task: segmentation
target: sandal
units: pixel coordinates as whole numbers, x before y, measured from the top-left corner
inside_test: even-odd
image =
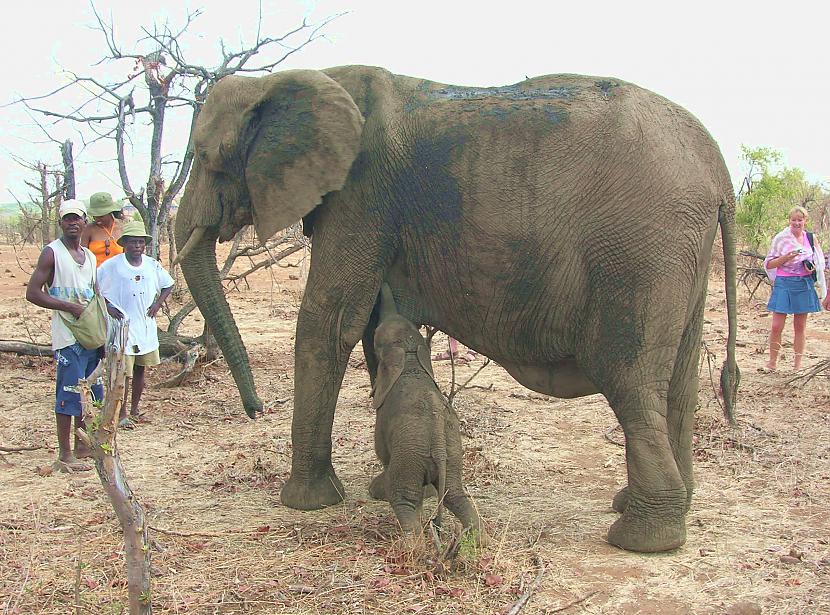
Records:
[[[68,473],[70,474],[78,472],[87,472],[93,470],[93,465],[79,461],[67,462],[57,460],[51,466],[52,470],[61,473]]]
[[[133,419],[128,417],[124,417],[119,421],[118,426],[120,428],[130,430],[135,429],[137,423]]]
[[[757,368],[758,373],[771,374],[778,372],[776,368],[771,368],[767,366],[764,366]]]

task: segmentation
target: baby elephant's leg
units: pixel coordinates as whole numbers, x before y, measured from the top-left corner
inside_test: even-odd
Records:
[[[404,532],[420,532],[421,528],[420,514],[423,499],[424,481],[423,472],[418,464],[393,460],[386,472],[388,479],[388,500]]]
[[[476,535],[477,542],[481,545],[487,544],[489,539],[473,502],[465,492],[463,486],[463,452],[458,419],[453,410],[449,408],[445,426],[447,450],[447,467],[446,486],[447,492],[444,498],[444,504],[462,523],[465,528],[470,528]]]
[[[479,545],[483,546],[489,543],[489,538],[472,501],[462,490],[449,487],[444,502],[446,506],[461,522],[464,527],[470,529],[474,534]]]

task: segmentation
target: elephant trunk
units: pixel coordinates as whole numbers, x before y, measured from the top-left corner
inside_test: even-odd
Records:
[[[181,262],[182,270],[191,293],[221,349],[239,390],[245,412],[253,419],[262,408],[262,402],[257,396],[247,353],[223,291],[216,260],[215,248],[217,236],[215,231],[208,229],[197,243],[191,245],[189,252]]]

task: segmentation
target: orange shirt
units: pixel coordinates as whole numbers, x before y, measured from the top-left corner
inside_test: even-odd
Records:
[[[124,249],[117,242],[118,237],[113,234],[116,230],[117,220],[111,228],[107,229],[102,226],[96,226],[108,236],[103,240],[90,240],[88,243],[88,249],[96,256],[96,267],[99,266],[108,259],[119,254],[123,253]],[[118,235],[120,235],[120,225],[118,228]]]
[[[100,241],[90,241],[88,247],[91,252],[95,255],[96,261],[96,267],[99,266],[108,259],[124,252],[123,248],[113,239],[107,238],[106,240]]]

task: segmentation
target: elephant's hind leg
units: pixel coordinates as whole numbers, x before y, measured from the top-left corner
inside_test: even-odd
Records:
[[[667,419],[670,441],[675,460],[685,485],[687,494],[686,512],[689,508],[694,488],[693,473],[693,441],[694,415],[698,400],[698,371],[705,299],[705,293],[701,293],[700,298],[683,333],[668,391],[667,406]]]
[[[687,504],[686,486],[674,456],[667,414],[668,392],[685,325],[682,319],[688,308],[683,296],[672,285],[661,283],[644,285],[632,284],[619,289],[614,302],[597,301],[590,306],[585,323],[587,338],[576,358],[590,379],[606,397],[624,431],[628,487],[615,497],[614,507],[623,512],[608,531],[608,542],[627,550],[642,552],[662,552],[680,547],[686,540],[685,516]],[[665,279],[674,279],[683,273],[664,269]],[[646,270],[644,278],[651,279]]]
[[[608,531],[608,542],[627,550],[643,552],[658,552],[672,550],[684,544],[686,538],[685,519],[687,500],[686,488],[674,458],[667,431],[665,397],[660,393],[637,388],[615,396],[610,400],[626,434],[626,457],[629,482],[621,497],[625,497],[622,514]]]
[[[666,419],[671,448],[679,471],[686,488],[686,512],[688,512],[694,488],[693,473],[693,453],[692,449],[694,414],[698,399],[698,371],[705,293],[699,300],[684,331],[677,354],[668,390]],[[627,507],[630,495],[628,487],[624,487],[613,498],[612,507],[616,512],[623,513]]]

